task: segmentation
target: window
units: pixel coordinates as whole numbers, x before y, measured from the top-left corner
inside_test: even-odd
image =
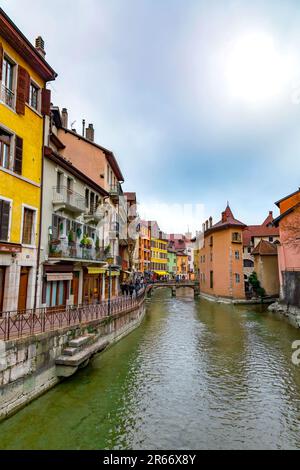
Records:
[[[213,244],[213,236],[210,237],[210,242],[209,244],[212,248]]]
[[[14,105],[14,94],[13,90],[14,80],[14,64],[5,56],[3,61],[2,74],[2,99],[7,106],[13,107]]]
[[[33,243],[34,219],[35,211],[24,207],[23,224],[22,243],[28,245],[32,245]]]
[[[30,84],[30,88],[29,101],[30,106],[36,110],[38,110],[39,102],[39,89],[35,84],[31,82]]]
[[[235,259],[238,260],[240,259],[240,255],[239,251],[235,251]]]
[[[62,185],[63,179],[63,173],[59,171],[57,173],[57,193],[61,193],[62,188],[63,184]]]
[[[10,165],[10,159],[11,139],[11,135],[0,129],[0,165],[4,168],[9,169]]]
[[[213,289],[213,271],[210,271],[210,288]]]
[[[86,208],[89,208],[89,189],[86,189],[85,192],[85,204]]]
[[[210,260],[212,263],[213,259],[213,254],[211,252],[210,256]]]
[[[273,243],[272,242],[274,241],[274,237],[272,236],[269,237],[269,242]]]
[[[240,274],[236,273],[235,274],[235,281],[237,284],[240,283]]]
[[[235,243],[241,243],[241,234],[239,232],[235,232],[233,233],[232,234],[232,242]]]
[[[243,262],[243,264],[245,268],[249,267],[250,268],[254,267],[254,262],[252,260],[246,259]]]
[[[0,240],[3,241],[8,241],[9,239],[9,228],[10,208],[10,202],[2,200],[0,200]]]

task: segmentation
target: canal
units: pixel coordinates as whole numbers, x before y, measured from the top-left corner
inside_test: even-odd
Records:
[[[200,300],[195,301],[186,290],[178,299],[171,298],[168,289],[155,292],[148,306],[146,318],[140,328],[103,354],[94,358],[90,365],[40,398],[0,425],[0,449],[232,449],[281,449],[300,449],[300,368],[291,363],[292,342],[300,339],[300,332],[281,319],[264,311],[259,307],[222,305]]]

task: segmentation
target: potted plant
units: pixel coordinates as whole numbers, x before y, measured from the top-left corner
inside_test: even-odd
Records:
[[[77,238],[80,238],[82,234],[82,231],[80,227],[78,227],[76,231]]]
[[[68,234],[68,240],[69,246],[74,246],[75,242],[74,237],[74,233],[71,229]]]
[[[109,245],[105,247],[104,251],[105,255],[108,255],[110,252],[111,247],[110,244]]]
[[[86,247],[87,249],[91,249],[93,245],[93,240],[91,238],[87,238]]]
[[[83,248],[86,248],[88,243],[88,238],[86,234],[84,234],[83,237],[80,242],[80,246]]]
[[[100,241],[99,237],[96,238],[95,247],[96,251],[99,252],[100,250]]]

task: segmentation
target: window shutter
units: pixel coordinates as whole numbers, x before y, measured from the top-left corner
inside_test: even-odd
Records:
[[[17,136],[16,135],[15,146],[15,153],[14,168],[14,172],[20,174],[21,176],[22,172],[22,168],[23,150],[23,139]]]
[[[0,45],[0,81],[2,80],[2,76],[3,60],[3,47],[1,42]]]
[[[42,89],[41,98],[41,114],[44,116],[48,116],[50,115],[51,99],[51,90],[46,89]]]
[[[26,100],[29,96],[29,92],[30,78],[28,73],[24,68],[19,65],[18,68],[17,94],[16,99],[16,112],[19,114],[24,115],[25,113],[25,104]]]
[[[0,200],[0,240],[5,241],[9,240],[8,239],[9,223],[10,207],[10,203],[6,201],[2,200]]]

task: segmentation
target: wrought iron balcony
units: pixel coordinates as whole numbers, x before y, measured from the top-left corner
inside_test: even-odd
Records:
[[[95,263],[100,262],[105,263],[106,255],[103,249],[98,249],[92,246],[83,246],[79,243],[75,242],[70,242],[67,240],[51,240],[49,243],[49,259],[62,259],[73,260],[90,261]]]
[[[85,204],[85,197],[64,186],[58,186],[53,188],[53,205],[56,211],[64,209],[79,215],[85,212],[86,209]]]
[[[13,109],[15,108],[15,94],[8,88],[3,84],[1,86],[1,101],[5,103],[8,106]]]
[[[121,189],[120,184],[115,184],[117,185],[111,185],[109,191],[110,196],[112,200],[117,201],[118,201],[120,196],[122,193]]]
[[[111,239],[115,239],[119,237],[120,229],[120,224],[117,222],[111,222],[109,228],[109,238]]]

